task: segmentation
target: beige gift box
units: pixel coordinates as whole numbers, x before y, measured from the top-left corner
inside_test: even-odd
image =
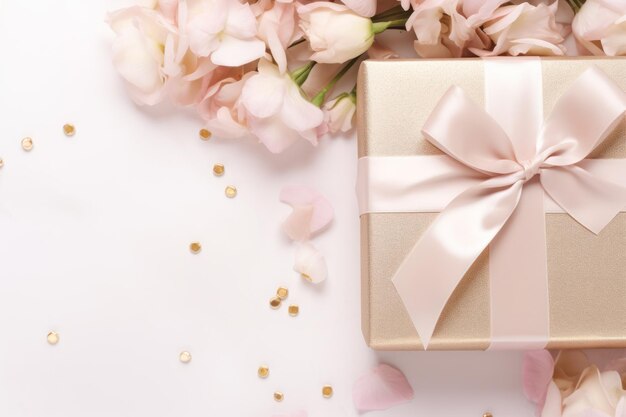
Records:
[[[594,235],[565,213],[546,213],[546,222],[550,315],[550,335],[547,348],[626,347],[626,213],[622,212],[598,235]],[[437,102],[452,85],[460,86],[476,103],[484,105],[484,63],[481,59],[366,61],[361,65],[358,83],[358,156],[397,156],[442,153],[422,137],[421,129]],[[422,350],[423,346],[391,279],[408,252],[438,213],[370,213],[361,215],[362,329],[368,345],[379,350]],[[490,346],[490,323],[488,249],[486,249],[466,274],[447,304],[428,347],[429,350],[484,350]],[[548,115],[557,100],[578,76],[591,65],[596,65],[613,79],[622,89],[626,89],[626,58],[542,58],[544,112]],[[620,125],[590,157],[595,158],[626,158],[626,121]]]

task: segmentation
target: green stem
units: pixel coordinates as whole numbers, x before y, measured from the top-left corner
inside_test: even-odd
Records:
[[[388,29],[393,28],[397,28],[401,29],[404,28],[408,18],[398,19],[389,21],[373,23],[373,30],[374,34],[378,34],[383,32]]]
[[[317,105],[315,106],[321,107],[325,99],[326,95],[334,86],[357,61],[359,57],[355,57],[346,64],[335,76],[326,86],[319,91],[315,97],[311,100],[312,104]]]
[[[399,15],[397,14],[408,13],[399,5],[396,6],[391,8],[372,17],[371,19],[375,22],[383,20],[387,20],[392,16]]]
[[[291,73],[291,77],[298,86],[302,86],[308,77],[311,71],[316,64],[316,61],[310,61],[302,67],[297,69]]]

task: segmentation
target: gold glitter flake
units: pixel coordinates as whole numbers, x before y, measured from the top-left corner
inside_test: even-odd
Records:
[[[278,297],[274,297],[272,298],[271,298],[269,303],[271,308],[274,309],[278,309],[281,305],[281,299]]]
[[[308,275],[303,273],[301,273],[301,277],[305,280],[309,282],[312,282],[312,278]]]
[[[213,172],[215,176],[221,176],[224,174],[225,170],[224,165],[222,164],[214,164],[213,168]]]
[[[199,130],[199,136],[202,140],[207,141],[211,138],[212,134],[208,129],[204,128],[203,128]]]
[[[333,389],[332,386],[328,385],[324,385],[322,388],[322,394],[324,398],[328,398],[332,397],[333,393]]]
[[[278,297],[282,300],[286,299],[288,296],[289,292],[287,288],[283,287],[279,287],[276,293]]]
[[[186,351],[184,351],[179,354],[179,360],[183,363],[188,363],[191,361],[192,357],[190,353]]]
[[[225,195],[229,198],[234,198],[237,194],[237,189],[233,186],[227,186],[225,190]]]
[[[28,137],[26,137],[22,139],[21,144],[22,148],[26,151],[30,151],[33,149],[34,145],[32,138]]]
[[[68,123],[63,125],[63,131],[66,136],[70,137],[74,135],[76,131],[75,126],[72,124]]]
[[[269,375],[269,367],[265,365],[263,365],[258,368],[258,376],[261,378],[267,378]]]
[[[59,335],[55,332],[54,331],[50,331],[47,335],[47,342],[51,345],[56,345],[59,341]]]
[[[294,316],[294,317],[298,315],[299,313],[299,306],[294,304],[293,304],[288,307],[289,316]]]
[[[493,417],[492,413],[489,412],[485,412],[483,415],[483,417]]]
[[[279,402],[283,401],[284,397],[284,394],[282,392],[278,391],[276,391],[275,393],[274,391],[273,397],[275,401]]]
[[[189,246],[190,250],[193,254],[197,254],[201,251],[202,247],[200,243],[198,242],[192,242]]]

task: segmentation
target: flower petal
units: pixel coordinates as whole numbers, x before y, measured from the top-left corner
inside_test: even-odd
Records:
[[[561,417],[562,407],[562,398],[561,393],[558,387],[555,383],[551,381],[548,386],[545,401],[543,408],[539,408],[541,411],[540,417]]]
[[[385,364],[381,364],[375,368],[369,373],[356,380],[352,390],[354,406],[360,411],[384,410],[397,405],[411,401],[414,395],[413,390],[403,373],[395,368]]]
[[[307,242],[304,242],[299,244],[296,250],[294,266],[294,270],[302,275],[306,279],[311,282],[316,284],[326,280],[328,273],[326,263],[324,258],[318,250],[311,244]]]
[[[309,226],[309,233],[312,235],[324,229],[332,220],[334,216],[334,212],[331,204],[325,197],[315,190],[311,188],[303,186],[285,186],[281,191],[279,198],[281,202],[291,205],[294,208],[311,206],[313,208]]]
[[[240,39],[230,35],[223,35],[218,47],[211,55],[211,59],[214,64],[219,65],[234,67],[246,64],[262,57],[265,52],[265,44],[260,40],[255,38],[251,39]]]
[[[275,115],[282,106],[285,88],[285,85],[279,77],[273,77],[262,74],[256,74],[247,80],[242,90],[241,98],[243,106],[254,116],[260,118],[266,118]]]
[[[551,354],[546,350],[527,351],[524,356],[522,373],[523,377],[523,384],[524,392],[527,398],[541,407],[545,400],[548,387],[552,379],[554,368],[554,360]]]
[[[367,17],[373,17],[376,13],[377,0],[342,0],[344,4],[354,11],[362,16]]]
[[[311,219],[315,208],[311,205],[306,205],[304,206],[295,206],[292,212],[285,221],[282,226],[283,231],[294,241],[300,241],[309,240],[311,232],[310,226],[311,224]]]

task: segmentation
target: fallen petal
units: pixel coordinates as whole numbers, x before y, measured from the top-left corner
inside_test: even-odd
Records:
[[[299,243],[295,256],[294,270],[302,275],[306,279],[311,282],[316,284],[325,280],[328,274],[327,267],[324,257],[321,254],[313,245],[307,242]]]
[[[391,366],[385,364],[381,364],[375,368],[369,373],[356,380],[353,389],[353,401],[356,408],[361,411],[384,410],[397,405],[411,401],[413,399],[414,393],[405,376],[401,371]]]
[[[524,356],[522,373],[523,377],[523,386],[526,397],[531,401],[542,407],[546,397],[546,393],[554,372],[554,360],[551,354],[546,350],[536,350],[526,352]]]
[[[329,201],[321,194],[312,188],[301,186],[287,186],[282,189],[279,197],[281,202],[291,205],[295,209],[299,207],[313,206],[313,211],[310,219],[309,232],[310,236],[324,229],[332,220],[334,216],[334,211]]]

